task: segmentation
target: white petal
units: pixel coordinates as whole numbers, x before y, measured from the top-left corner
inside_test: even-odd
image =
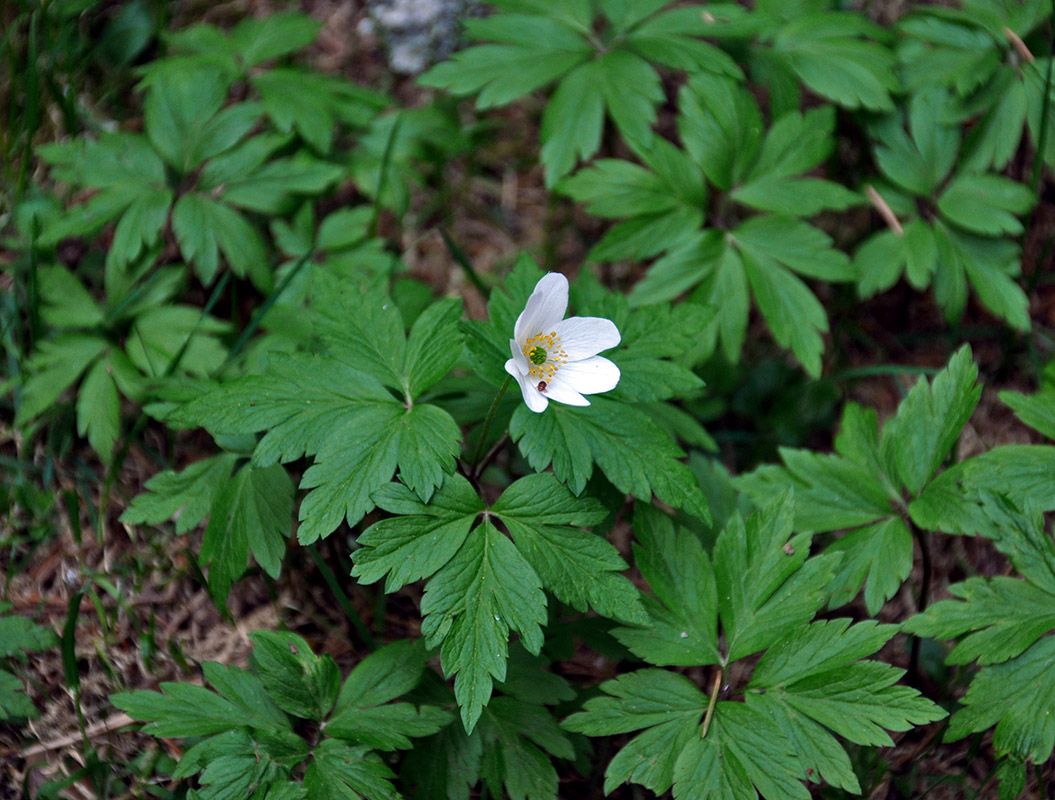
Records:
[[[621,340],[618,329],[610,319],[597,317],[573,317],[562,321],[552,328],[560,339],[560,345],[566,353],[569,361],[577,361],[594,356],[603,351],[617,346]]]
[[[580,394],[595,394],[609,391],[615,388],[620,378],[619,367],[608,359],[600,356],[596,356],[563,365],[554,379],[547,387],[547,394],[553,399],[560,399],[549,389],[554,386],[568,387]]]
[[[532,377],[519,372],[513,359],[508,359],[505,364],[505,368],[508,373],[517,379],[526,405],[533,412],[540,413],[548,407],[548,399],[537,390],[537,383],[533,381]]]
[[[550,272],[540,279],[515,324],[514,337],[517,342],[523,343],[529,337],[543,331],[552,331],[563,318],[567,309],[569,288],[567,279],[560,273]]]
[[[515,362],[517,368],[521,374],[527,374],[530,370],[530,366],[525,356],[521,347],[514,339],[509,340],[512,357],[511,361]],[[511,372],[509,373],[515,375],[515,373]],[[507,372],[509,370],[507,365]]]
[[[547,384],[544,395],[554,401],[573,406],[587,406],[591,403],[578,391],[574,388],[569,380],[563,378],[564,368]]]

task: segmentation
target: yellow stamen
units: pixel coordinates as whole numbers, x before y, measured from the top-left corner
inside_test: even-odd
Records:
[[[568,356],[560,344],[560,339],[555,332],[546,333],[541,332],[529,338],[523,346],[523,351],[529,365],[529,374],[540,381],[550,382],[563,364],[567,363]],[[540,359],[540,350],[543,357],[541,363],[537,363]]]

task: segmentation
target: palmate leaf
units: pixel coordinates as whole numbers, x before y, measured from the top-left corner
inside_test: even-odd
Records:
[[[313,287],[321,299],[314,316],[321,337],[331,345],[329,355],[274,356],[265,374],[236,380],[190,403],[176,415],[184,423],[203,424],[217,434],[266,432],[254,452],[254,463],[261,467],[314,455],[314,464],[305,472],[300,486],[310,490],[300,506],[299,540],[309,543],[330,534],[344,519],[352,526],[374,507],[369,495],[391,480],[398,467],[401,479],[426,501],[453,468],[461,433],[447,411],[413,400],[447,372],[459,354],[460,336],[455,323],[460,311],[457,302],[436,303],[418,317],[407,341],[397,307],[377,296],[359,297],[358,283],[346,281],[353,288],[348,292],[338,279],[318,280]],[[404,400],[400,402],[384,385],[400,390]]]
[[[664,302],[698,286],[691,298],[716,309],[715,329],[728,359],[737,361],[744,340],[752,296],[781,346],[790,347],[809,372],[819,374],[823,334],[829,325],[823,307],[800,277],[846,282],[857,278],[850,261],[823,232],[797,219],[827,208],[843,208],[860,201],[856,195],[822,179],[800,177],[823,161],[831,150],[834,116],[830,108],[784,114],[764,137],[761,113],[751,95],[731,79],[692,78],[679,97],[679,130],[685,150],[659,139],[649,148],[635,148],[646,167],[608,159],[582,171],[561,185],[561,190],[586,204],[591,213],[628,219],[612,228],[591,253],[592,259],[644,258],[662,255],[629,295],[634,305]],[[740,204],[775,214],[750,218],[730,230],[703,230],[706,194],[703,177]]]
[[[900,87],[894,70],[895,58],[884,45],[860,37],[882,38],[883,31],[864,17],[844,12],[798,14],[777,31],[773,41],[773,50],[811,90],[846,107],[885,111],[894,108],[890,94]]]
[[[468,20],[467,31],[472,39],[491,42],[464,49],[449,61],[438,65],[419,79],[424,85],[445,88],[457,94],[478,93],[477,108],[502,105],[559,80],[543,115],[541,127],[541,159],[546,169],[546,183],[552,186],[581,160],[592,158],[600,145],[605,114],[611,119],[627,143],[647,146],[652,140],[657,106],[665,97],[654,63],[677,69],[737,77],[741,74],[734,62],[721,51],[697,38],[706,34],[685,25],[685,9],[660,12],[667,3],[653,2],[641,4],[602,3],[605,46],[599,46],[594,35],[594,11],[589,5],[569,0],[548,4],[500,4],[500,13],[484,19]]]
[[[420,682],[425,670],[426,652],[422,641],[402,640],[376,651],[360,662],[345,681],[326,729],[328,735],[344,740],[367,745],[380,750],[411,749],[410,737],[422,737],[434,734],[454,719],[452,715],[432,705],[415,706],[407,702],[397,703],[390,702],[410,691]]]
[[[736,514],[718,538],[711,561],[691,532],[678,532],[656,512],[646,511],[635,528],[642,537],[638,564],[657,596],[645,606],[653,622],[640,629],[620,628],[615,635],[650,664],[719,665],[723,676],[729,662],[764,651],[738,702],[726,686],[725,699],[708,698],[684,676],[657,669],[638,670],[601,685],[604,696],[593,698],[563,723],[567,729],[595,736],[644,731],[621,750],[606,769],[606,792],[631,781],[660,794],[673,787],[673,797],[700,800],[707,798],[810,797],[802,781],[808,778],[852,791],[861,791],[847,755],[836,736],[865,745],[892,744],[886,730],[903,730],[942,718],[945,712],[914,690],[895,685],[903,671],[864,658],[878,650],[898,629],[869,621],[852,627],[848,619],[809,623],[825,601],[824,587],[831,576],[832,557],[807,558],[809,534],[791,537],[793,501],[787,493],[745,522]],[[704,729],[700,724],[709,706],[714,712]]]
[[[902,629],[920,636],[960,639],[945,660],[952,665],[976,661],[984,667],[974,678],[959,710],[954,714],[945,738],[950,741],[995,726],[994,743],[999,753],[1040,764],[1050,758],[1055,744],[1055,698],[1050,689],[1055,640],[1047,634],[1055,628],[1055,545],[1045,529],[1042,515],[1028,503],[1023,510],[1005,497],[982,492],[982,508],[987,523],[981,530],[1006,554],[1024,579],[1006,577],[972,578],[949,588],[954,599],[942,600],[903,624]]]
[[[551,800],[558,792],[558,775],[550,757],[570,759],[576,754],[571,741],[546,706],[568,701],[574,697],[574,691],[564,678],[545,670],[547,661],[528,655],[523,648],[511,647],[506,681],[498,686],[498,693],[484,709],[476,728],[468,735],[461,724],[448,725],[435,736],[419,742],[403,763],[402,777],[410,779],[414,791],[408,795],[426,800],[468,800],[471,788],[483,780],[492,795],[501,796],[503,792],[515,800]],[[434,703],[451,694],[444,684],[433,695]]]
[[[1005,235],[1022,230],[1019,218],[1036,202],[1028,188],[998,175],[979,172],[977,167],[963,161],[952,175],[961,136],[951,96],[943,89],[929,88],[917,93],[910,102],[906,130],[898,117],[890,116],[876,125],[876,160],[880,170],[895,186],[878,186],[879,193],[898,214],[902,231],[883,231],[866,240],[854,255],[859,274],[859,290],[865,297],[890,287],[903,274],[913,287],[921,290],[933,285],[936,299],[949,321],[957,321],[965,311],[970,286],[990,311],[1021,331],[1029,328],[1028,298],[1015,281],[1020,272],[1018,245]],[[936,202],[937,213],[926,218],[918,215],[917,202]]]
[[[359,536],[360,549],[355,550],[353,576],[368,584],[387,576],[385,591],[394,591],[412,580],[428,579],[422,604],[424,637],[431,646],[442,642],[441,657],[446,674],[457,674],[455,689],[466,729],[471,731],[491,693],[493,680],[504,681],[509,630],[517,630],[527,650],[537,653],[542,642],[540,625],[546,621],[544,587],[575,608],[595,610],[628,621],[644,621],[635,588],[619,574],[626,566],[613,547],[601,538],[572,526],[597,524],[607,513],[595,501],[576,498],[550,474],[535,474],[515,482],[487,512],[467,480],[452,474],[427,505],[404,487],[394,484],[374,494],[378,506],[398,516],[377,523]],[[490,519],[500,519],[510,533],[512,542],[495,528]]]
[[[262,106],[279,131],[288,133],[294,130],[319,153],[325,155],[331,152],[337,120],[351,116],[364,122],[388,103],[385,97],[350,85],[336,77],[309,71],[284,68],[277,68],[251,75],[250,80],[254,88],[260,93]]]
[[[793,502],[786,491],[746,523],[735,514],[717,539],[712,562],[691,533],[676,530],[660,515],[648,512],[641,516],[641,546],[634,550],[641,570],[652,586],[656,597],[645,602],[650,621],[644,627],[618,629],[614,634],[635,653],[655,664],[700,665],[745,657],[773,645],[785,635],[808,622],[826,600],[825,589],[832,576],[833,558],[816,558],[808,561],[810,534],[791,535]],[[725,635],[726,657],[719,651],[718,621]]]
[[[121,518],[125,523],[157,525],[175,517],[177,532],[191,530],[208,517],[199,558],[209,565],[209,588],[217,602],[222,603],[227,596],[232,582],[244,574],[250,552],[261,568],[273,578],[278,578],[290,531],[295,488],[282,466],[247,464],[238,467],[239,457],[234,454],[221,454],[195,463],[182,472],[168,471],[160,473],[146,483],[146,492],[136,497]]]
[[[193,53],[220,58],[237,58],[239,66],[246,69],[278,57],[292,53],[310,44],[318,33],[320,24],[304,14],[295,12],[278,13],[264,17],[243,19],[228,33],[212,25],[202,24],[192,26],[171,34],[166,40],[178,52]]]
[[[757,502],[766,502],[773,492],[791,484],[800,500],[796,507],[795,529],[821,532],[854,529],[828,547],[830,552],[843,554],[830,588],[832,608],[853,600],[864,583],[866,606],[873,615],[895,593],[911,570],[913,557],[912,536],[900,510],[902,487],[910,498],[909,513],[916,519],[913,503],[923,496],[922,504],[933,503],[937,497],[925,497],[978,401],[981,389],[976,385],[977,369],[966,346],[955,354],[947,367],[931,381],[918,380],[880,434],[875,413],[850,403],[846,406],[832,456],[801,450],[781,449],[783,467],[765,466],[738,480],[741,488]],[[917,519],[935,521],[936,509]],[[948,489],[942,484],[934,495]]]
[[[586,409],[552,405],[545,414],[534,414],[525,406],[517,407],[510,425],[510,434],[534,469],[542,470],[552,465],[555,474],[575,491],[581,492],[592,474],[594,462],[620,491],[649,502],[653,495],[704,520],[710,518],[706,502],[690,470],[679,460],[684,454],[663,430],[644,413],[630,406],[603,398],[594,398]]]
[[[314,654],[305,640],[292,633],[259,631],[253,633],[252,672],[205,661],[203,675],[216,691],[185,683],[162,683],[162,692],[139,691],[115,694],[110,700],[135,719],[149,722],[143,732],[166,737],[206,737],[185,752],[173,776],[177,780],[198,774],[199,791],[190,793],[205,800],[250,796],[273,800],[301,800],[306,797],[348,798],[398,798],[391,781],[395,776],[371,748],[371,742],[384,749],[410,748],[409,738],[433,734],[452,719],[450,714],[434,706],[390,702],[418,685],[425,667],[425,654],[420,642],[401,641],[380,649],[358,665],[341,688],[339,671],[331,656]],[[318,727],[311,744],[294,731],[290,716],[314,721]]]
[[[107,258],[125,265],[157,243],[164,228],[165,216],[173,198],[166,184],[165,166],[145,136],[125,133],[105,134],[97,140],[80,140],[41,148],[42,157],[53,165],[52,175],[56,180],[76,186],[100,190],[83,203],[73,206],[67,213],[49,218],[39,238],[42,244],[53,245],[70,236],[94,235],[108,222],[118,220],[113,244]]]
[[[42,341],[24,367],[27,377],[21,388],[21,400],[15,416],[15,426],[23,427],[52,408],[65,391],[81,380],[77,395],[76,408],[77,433],[85,437],[104,463],[109,463],[120,428],[120,397],[118,389],[118,376],[127,377],[136,372],[122,352],[111,350],[108,341],[100,335],[68,331],[50,339]],[[127,394],[133,388],[134,380],[120,383],[121,389]]]

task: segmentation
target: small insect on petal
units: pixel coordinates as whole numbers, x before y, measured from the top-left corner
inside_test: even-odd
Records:
[[[547,386],[547,382],[545,381],[540,381],[537,386],[537,390],[540,392],[544,392]]]

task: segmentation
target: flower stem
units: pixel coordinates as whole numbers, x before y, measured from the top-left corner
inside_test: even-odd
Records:
[[[909,522],[909,526],[914,534],[920,548],[922,573],[918,613],[925,611],[929,601],[930,586],[932,578],[932,566],[926,533],[918,528],[915,524]],[[918,674],[921,638],[917,635],[912,638],[909,671],[910,680],[918,680]]]
[[[701,738],[706,738],[713,716],[715,710],[724,670],[719,667],[716,671],[708,706],[704,718],[702,727]]]
[[[493,419],[497,411],[498,407],[506,392],[512,380],[512,376],[507,376],[500,388],[491,405],[483,425],[480,437],[478,441],[473,460],[474,469],[480,462]]]

